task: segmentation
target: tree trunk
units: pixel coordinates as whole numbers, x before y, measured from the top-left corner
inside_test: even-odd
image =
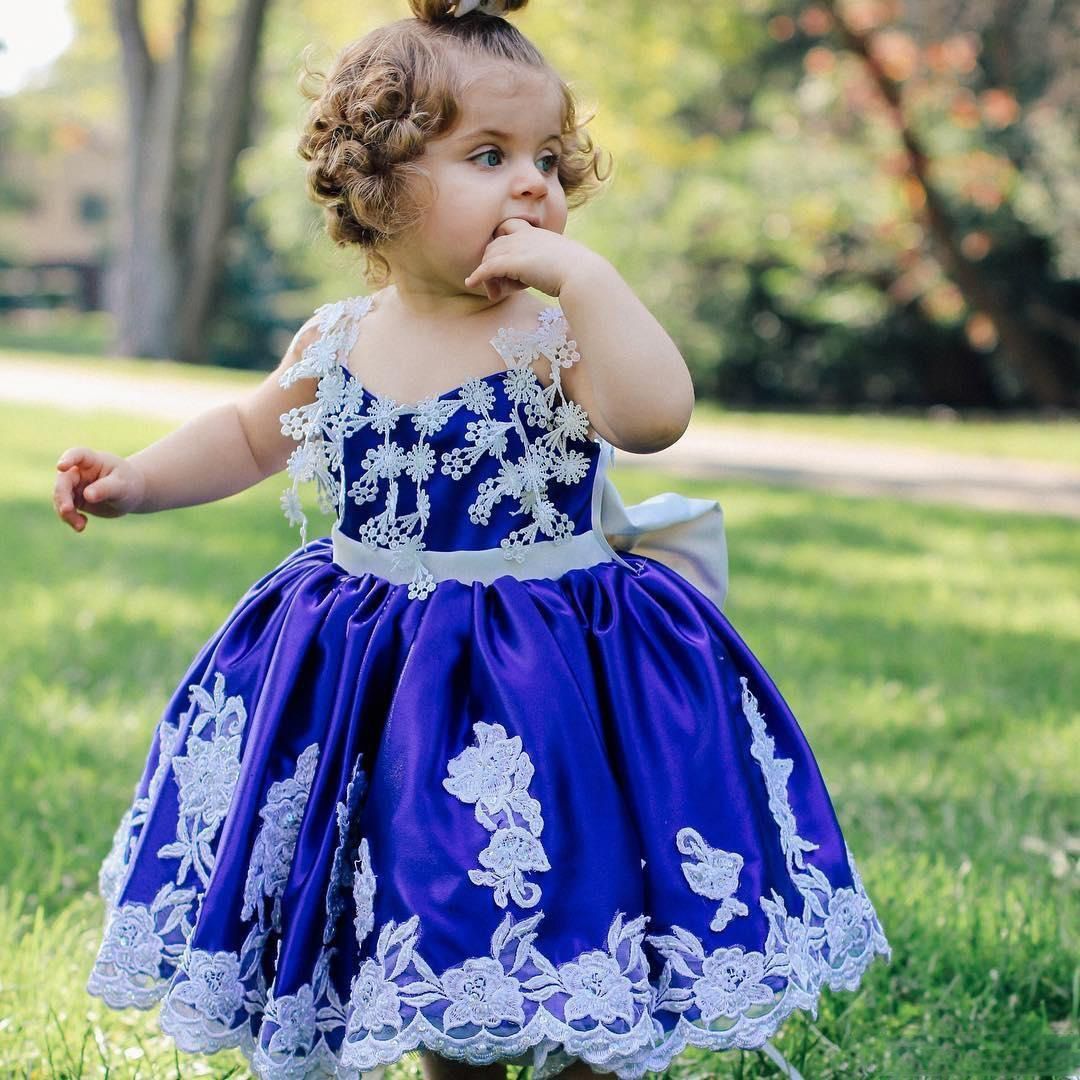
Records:
[[[215,285],[220,274],[225,237],[234,205],[232,186],[237,159],[247,140],[253,103],[253,84],[258,62],[261,35],[269,0],[245,0],[231,54],[226,57],[217,81],[216,107],[209,121],[206,143],[208,158],[202,174],[203,181],[197,199],[197,214],[193,223],[191,247],[182,302],[177,315],[176,338],[176,359],[186,362],[205,362],[207,328]]]
[[[198,171],[204,177],[189,227],[181,222],[179,154],[189,117],[192,36],[197,15],[197,0],[183,0],[173,51],[165,61],[155,61],[148,49],[139,12],[139,0],[113,0],[113,17],[120,41],[129,126],[126,175],[126,215],[119,241],[119,257],[112,269],[110,284],[111,304],[117,322],[111,351],[124,355],[201,359],[210,293],[220,265],[224,230],[228,224],[232,176],[247,128],[258,46],[269,0],[247,0],[238,25],[236,44],[227,57],[210,121],[206,165]]]
[[[155,62],[149,53],[139,17],[138,0],[114,0],[114,19],[120,36],[129,122],[127,157],[127,214],[120,241],[120,257],[114,268],[113,303],[117,323],[112,351],[126,355],[164,357],[172,354],[176,284],[180,278],[180,253],[176,238],[178,151],[180,145],[190,70],[191,33],[196,12],[196,0],[185,0],[173,53],[166,62]]]

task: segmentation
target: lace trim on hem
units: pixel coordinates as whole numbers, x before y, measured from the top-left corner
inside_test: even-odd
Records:
[[[206,887],[216,862],[215,842],[237,780],[237,744],[248,714],[241,697],[227,694],[224,676],[215,671],[213,692],[193,683],[185,738],[170,729],[160,734],[169,755],[159,764],[150,788],[159,791],[170,769],[178,778],[178,841],[158,849],[157,857],[180,861],[175,880],[164,883],[151,903],[118,902],[137,845],[134,822],[146,819],[142,809],[118,830],[100,882],[109,909],[106,931],[86,989],[113,1007],[148,1008],[164,997],[159,1024],[185,1051],[210,1053],[239,1046],[265,1080],[289,1080],[317,1075],[356,1078],[419,1047],[477,1065],[531,1054],[539,1070],[548,1058],[565,1068],[567,1054],[628,1080],[662,1069],[689,1044],[713,1050],[761,1047],[795,1008],[816,1014],[822,988],[854,990],[874,955],[892,955],[849,850],[845,848],[852,885],[837,887],[803,855],[818,846],[800,837],[786,789],[793,762],[775,755],[775,744],[746,676],[740,679],[742,710],[753,736],[749,754],[758,762],[792,883],[803,903],[796,915],[777,891],[755,898],[768,920],[768,935],[758,950],[716,943],[674,924],[664,934],[645,935],[645,913],[627,922],[616,912],[604,948],[594,948],[556,966],[534,944],[543,911],[516,921],[509,912],[493,933],[489,956],[467,958],[438,975],[419,950],[420,917],[381,925],[374,949],[364,947],[372,929],[376,880],[365,838],[361,840],[352,885],[355,937],[363,959],[342,996],[329,976],[335,949],[326,935],[309,983],[278,997],[263,960],[275,932],[281,945],[278,904],[319,751],[314,743],[298,756],[293,772],[270,786],[244,894],[254,921],[239,953],[191,947]],[[735,899],[739,868],[730,853],[712,847],[692,825],[684,825],[673,841],[696,861],[683,864],[690,889],[713,899]],[[353,794],[338,806],[340,842],[348,843]],[[666,960],[654,984],[644,941]],[[471,769],[464,758],[453,785],[465,792]],[[328,929],[341,913],[337,902],[327,910]],[[339,1050],[326,1037],[341,1029]],[[355,801],[363,794],[357,773]],[[343,873],[346,854],[334,867]]]
[[[164,1013],[160,1025],[163,1032],[173,1038],[178,1048],[189,1053],[214,1053],[233,1048],[240,1049],[257,1076],[266,1080],[306,1080],[311,1077],[332,1077],[336,1080],[378,1080],[386,1070],[407,1054],[423,1048],[469,1065],[484,1065],[496,1060],[533,1067],[533,1080],[548,1080],[577,1060],[616,1074],[619,1080],[640,1080],[647,1072],[662,1072],[690,1045],[716,1053],[734,1049],[759,1050],[774,1036],[792,1013],[800,1010],[816,1020],[822,989],[852,992],[857,990],[870,964],[880,954],[887,962],[892,950],[866,952],[855,969],[840,979],[825,978],[808,1001],[784,1000],[751,1035],[741,1037],[731,1031],[709,1031],[680,1018],[675,1028],[657,1045],[646,1046],[635,1053],[620,1054],[618,1048],[601,1056],[590,1056],[586,1049],[568,1053],[558,1031],[548,1034],[536,1026],[529,1030],[531,1041],[518,1047],[502,1047],[497,1058],[470,1055],[468,1046],[431,1028],[422,1032],[411,1027],[394,1041],[394,1054],[385,1056],[382,1064],[363,1070],[343,1063],[341,1057],[321,1041],[308,1057],[289,1066],[274,1061],[257,1044],[248,1027],[236,1028],[234,1040],[207,1040],[204,1044],[184,1037],[183,1029],[173,1030]],[[87,988],[112,1008],[137,1008],[148,1011],[168,991],[169,983],[160,984],[155,998],[144,1005],[103,990]],[[417,1034],[416,1040],[406,1040],[405,1035]]]

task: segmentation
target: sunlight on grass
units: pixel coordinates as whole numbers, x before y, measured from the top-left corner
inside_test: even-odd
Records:
[[[1006,417],[970,419],[931,420],[917,416],[863,413],[841,413],[746,412],[726,409],[712,402],[702,400],[695,409],[695,419],[703,423],[716,423],[796,434],[883,443],[964,454],[995,455],[1076,466],[1080,459],[1080,422],[1073,417],[1015,420]]]
[[[825,994],[817,1019],[796,1014],[773,1041],[805,1077],[1064,1074],[1080,1063],[1077,1020],[1080,1009],[1080,833],[1076,778],[1080,773],[1080,566],[1073,522],[677,478],[635,469],[612,474],[628,504],[664,489],[721,499],[728,527],[732,586],[726,613],[773,676],[814,748],[847,838],[894,949],[893,964],[874,966],[857,994]],[[177,1053],[156,1026],[156,1010],[115,1012],[83,990],[100,938],[103,908],[95,892],[98,867],[141,772],[153,728],[194,655],[251,583],[292,551],[298,540],[279,512],[280,476],[223,503],[113,522],[94,520],[80,537],[54,518],[49,497],[55,458],[66,445],[84,443],[127,454],[168,429],[141,421],[5,407],[3,436],[10,477],[3,495],[8,534],[3,571],[10,611],[2,644],[0,763],[6,796],[0,808],[0,1075],[44,1077],[245,1077],[243,1058],[235,1050],[209,1058]],[[669,1070],[674,1079],[774,1077],[778,1072],[761,1054],[689,1052]],[[420,1077],[412,1055],[388,1073],[388,1080]],[[312,517],[313,536],[326,533],[330,520]]]

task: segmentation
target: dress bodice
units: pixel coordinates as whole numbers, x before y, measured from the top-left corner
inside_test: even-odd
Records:
[[[322,306],[304,327],[317,326],[318,335],[279,380],[284,388],[304,377],[318,380],[313,401],[281,415],[282,431],[300,442],[287,463],[292,484],[281,499],[287,519],[299,526],[305,543],[307,520],[297,495],[300,482],[315,480],[320,510],[336,514],[334,533],[341,546],[393,554],[390,564],[410,584],[409,596],[423,598],[436,586],[428,565],[435,553],[501,551],[503,564],[539,558],[541,551],[587,536],[599,544],[603,557],[618,557],[593,527],[598,516],[602,469],[613,448],[601,438],[590,438],[587,412],[563,393],[561,371],[580,359],[560,308],[544,308],[533,330],[500,328],[491,342],[505,367],[408,406],[368,390],[346,365],[374,298],[355,297]],[[533,366],[546,360],[550,381],[545,385]]]

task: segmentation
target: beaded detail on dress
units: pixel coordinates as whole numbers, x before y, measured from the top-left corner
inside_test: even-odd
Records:
[[[287,471],[293,481],[280,500],[289,523],[301,525],[301,544],[306,543],[307,520],[298,495],[299,483],[314,480],[321,512],[336,512],[339,525],[348,499],[359,506],[382,499],[382,511],[368,518],[356,538],[366,546],[394,551],[394,567],[412,570],[408,597],[424,600],[436,586],[422,555],[432,506],[424,485],[436,468],[436,454],[429,441],[462,408],[471,413],[462,444],[440,454],[440,472],[458,481],[487,457],[498,459],[498,472],[479,483],[467,514],[474,525],[488,525],[492,509],[505,498],[518,500],[514,512],[523,522],[499,541],[506,560],[523,561],[528,547],[542,537],[562,544],[574,533],[574,523],[548,496],[548,483],[577,484],[589,476],[590,457],[570,444],[588,442],[589,419],[584,409],[563,394],[560,371],[581,359],[562,312],[556,305],[542,310],[535,330],[500,328],[491,343],[507,367],[411,405],[398,403],[391,396],[371,394],[345,365],[374,297],[354,297],[320,307],[304,329],[316,326],[320,334],[278,381],[284,389],[303,377],[318,379],[315,400],[281,415],[282,432],[301,442],[288,459]],[[346,488],[344,441],[364,427],[383,437],[382,443],[368,449],[361,464],[361,475]],[[501,380],[511,408],[509,415],[497,414],[494,380]],[[415,494],[415,510],[399,513],[399,497],[407,484]],[[542,357],[547,360],[551,383],[544,387],[531,366]]]

